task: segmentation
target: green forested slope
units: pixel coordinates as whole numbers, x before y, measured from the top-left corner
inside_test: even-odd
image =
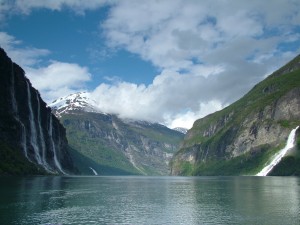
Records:
[[[172,161],[172,173],[186,175],[227,175],[254,174],[260,170],[264,165],[279,149],[283,147],[290,131],[300,124],[300,59],[299,56],[258,84],[243,97],[236,102],[220,111],[214,113],[196,121],[193,127],[186,136],[181,148],[176,154]]]

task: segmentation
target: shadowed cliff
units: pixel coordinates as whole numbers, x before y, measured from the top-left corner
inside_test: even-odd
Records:
[[[65,129],[60,123],[58,119],[51,113],[51,109],[47,107],[45,102],[41,98],[37,90],[33,88],[29,80],[26,78],[25,73],[21,67],[11,61],[11,60],[6,54],[4,50],[0,48],[0,141],[0,174],[43,174],[47,173],[62,174],[72,173],[74,169],[71,157],[68,152],[68,146]]]

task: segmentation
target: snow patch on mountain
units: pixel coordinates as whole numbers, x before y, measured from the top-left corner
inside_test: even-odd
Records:
[[[180,132],[184,134],[186,134],[188,131],[188,129],[181,127],[175,127],[177,128],[173,128],[173,130]]]
[[[54,101],[50,104],[48,106],[52,108],[53,113],[59,118],[64,114],[75,113],[73,112],[80,111],[95,112],[104,114],[96,105],[96,103],[91,97],[90,93],[86,92],[78,92],[78,93],[67,95],[69,96],[62,97]]]
[[[47,106],[51,107],[52,111],[55,115],[57,118],[61,118],[63,114],[73,114],[80,111],[100,113],[102,114],[109,115],[109,114],[102,111],[98,106],[95,100],[92,99],[92,97],[91,93],[87,92],[79,92],[63,97],[62,97],[54,101],[50,104]],[[138,120],[131,118],[120,118],[123,122],[127,124],[131,124],[137,126],[157,126],[166,127],[165,125],[158,123],[147,121],[142,120]],[[181,133],[186,134],[188,130],[186,128],[178,127],[177,128],[173,128],[173,131],[174,130]]]

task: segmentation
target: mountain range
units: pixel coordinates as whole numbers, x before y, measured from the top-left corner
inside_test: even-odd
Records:
[[[256,175],[273,162],[273,158],[286,147],[287,140],[295,143],[295,147],[289,149],[287,153],[278,164],[272,166],[272,171],[267,175],[300,175],[300,132],[298,128],[300,123],[300,55],[256,85],[242,98],[222,110],[209,115],[196,121],[191,129],[187,131],[181,128],[171,129],[161,124],[138,120],[121,118],[117,115],[105,113],[101,111],[87,92],[76,93],[56,100],[47,106],[36,89],[31,84],[22,68],[16,64],[0,48],[0,175],[51,174],[112,175],[197,175]]]
[[[179,145],[183,138],[184,134],[179,131],[170,129],[160,124],[128,119],[121,119],[116,115],[104,113],[99,110],[87,91],[70,95],[56,100],[49,105],[52,109],[52,111],[60,120],[66,129],[69,144],[72,149],[71,153],[76,164],[82,174],[91,174],[95,173],[105,175],[135,174],[150,175],[167,175],[170,173],[169,168],[169,162],[174,154],[178,149]]]

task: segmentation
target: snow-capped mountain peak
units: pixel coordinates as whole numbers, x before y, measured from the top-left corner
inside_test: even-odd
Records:
[[[97,107],[95,101],[91,99],[90,94],[91,93],[85,92],[79,92],[77,93],[71,94],[67,96],[63,97],[60,98],[54,101],[50,104],[47,106],[51,107],[53,112],[58,118],[62,116],[62,114],[66,114],[71,113],[77,111],[100,112],[100,111]]]
[[[181,127],[177,127],[172,129],[175,130],[184,134],[186,134],[188,131],[188,129]]]

